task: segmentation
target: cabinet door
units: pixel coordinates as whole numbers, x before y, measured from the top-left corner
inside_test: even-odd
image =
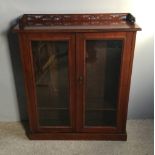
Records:
[[[38,33],[34,34],[27,34],[27,47],[29,55],[29,58],[27,58],[27,62],[29,73],[25,76],[30,77],[33,82],[27,81],[28,88],[30,121],[32,121],[32,130],[36,129],[38,131],[43,132],[53,131],[60,132],[58,131],[65,132],[70,132],[74,130],[75,126],[75,119],[74,117],[75,113],[74,109],[75,87],[74,81],[75,81],[75,38],[73,34],[61,34],[57,33],[53,34],[47,33],[49,34],[43,33]]]
[[[125,83],[128,79],[128,72],[126,78],[124,75],[129,66],[130,60],[127,53],[127,42],[130,41],[126,39],[126,33],[124,32],[121,33],[115,32],[111,33],[82,33],[77,36],[77,65],[78,95],[77,110],[78,108],[78,119],[77,123],[79,126],[79,131],[86,132],[121,132],[123,129],[123,119],[125,119],[121,117],[126,117],[123,110],[127,109],[127,102],[124,100],[125,96],[122,96],[122,92],[125,91]]]

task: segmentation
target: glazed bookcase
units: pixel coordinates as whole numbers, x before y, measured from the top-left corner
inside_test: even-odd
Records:
[[[131,74],[135,43],[136,33],[141,28],[135,24],[135,19],[131,14],[125,13],[114,13],[112,14],[25,14],[19,19],[17,24],[13,29],[19,36],[20,48],[25,80],[25,85],[27,97],[27,102],[29,121],[29,131],[28,135],[30,139],[66,139],[113,140],[127,140],[126,125],[127,113]]]

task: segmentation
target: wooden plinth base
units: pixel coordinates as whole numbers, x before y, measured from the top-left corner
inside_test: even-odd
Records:
[[[111,140],[126,141],[127,139],[127,135],[126,133],[118,134],[109,134],[93,133],[29,133],[28,136],[31,140]]]

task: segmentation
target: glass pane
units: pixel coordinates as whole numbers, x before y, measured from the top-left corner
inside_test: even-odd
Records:
[[[69,107],[68,84],[69,86],[68,79],[68,42],[66,41],[32,41],[32,47],[33,61],[35,76],[36,93],[37,97],[37,107],[39,118],[39,124],[42,126],[61,126],[70,125],[69,112]]]
[[[115,126],[116,124],[117,99],[118,93],[119,78],[121,61],[122,45],[122,41],[120,40],[87,40],[86,43],[86,83],[85,112],[85,125],[88,126]]]

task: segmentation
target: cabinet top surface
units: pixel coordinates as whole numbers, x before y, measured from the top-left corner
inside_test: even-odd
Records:
[[[86,32],[107,31],[137,31],[142,29],[139,26],[135,24],[135,17],[128,13],[108,13],[106,14],[24,14],[18,21],[17,26],[13,27],[13,31],[20,32],[42,32],[40,31],[47,32],[61,32],[59,31],[66,32]]]

